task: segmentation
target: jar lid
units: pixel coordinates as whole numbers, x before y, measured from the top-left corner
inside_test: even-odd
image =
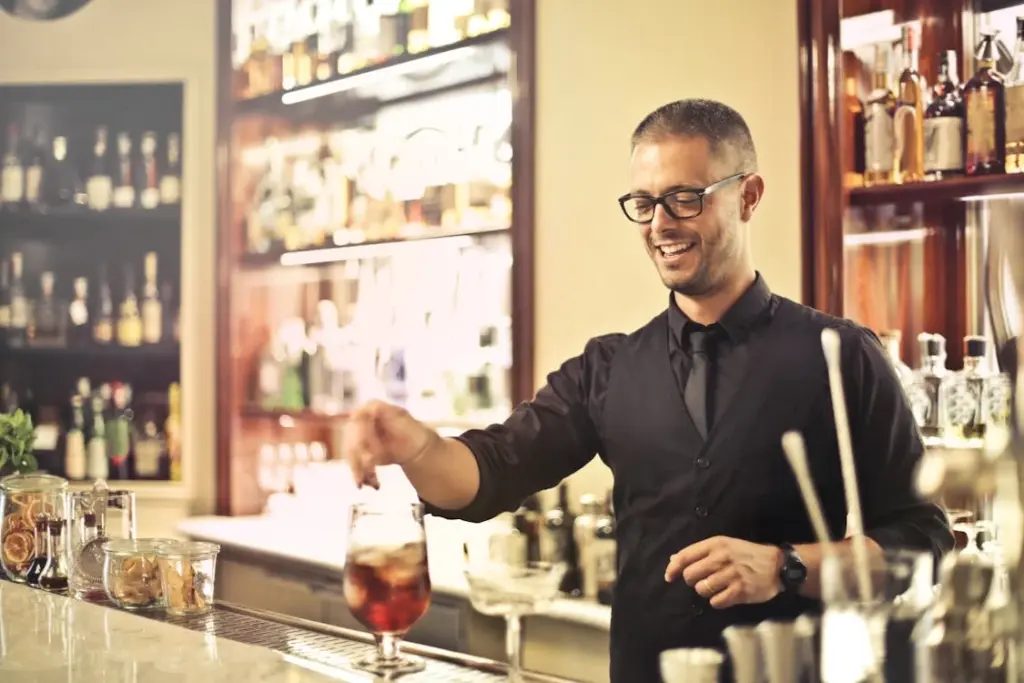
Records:
[[[9,492],[44,492],[65,490],[68,486],[68,480],[57,476],[39,473],[28,473],[26,474],[13,474],[0,479],[0,489]]]
[[[101,547],[105,554],[120,556],[155,555],[161,548],[177,544],[177,540],[160,538],[150,539],[127,539],[119,538],[105,541]]]
[[[157,553],[159,557],[170,559],[197,558],[206,558],[217,555],[219,553],[221,546],[215,543],[196,541],[190,541],[188,542],[177,542],[162,546]]]

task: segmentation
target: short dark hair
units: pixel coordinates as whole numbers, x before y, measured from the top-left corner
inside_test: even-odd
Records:
[[[731,147],[737,154],[744,171],[753,172],[757,166],[757,156],[750,129],[742,116],[732,107],[717,101],[706,99],[685,99],[666,104],[646,115],[636,128],[632,136],[632,147],[646,140],[675,136],[704,138],[708,143],[712,153],[718,154],[723,145]]]

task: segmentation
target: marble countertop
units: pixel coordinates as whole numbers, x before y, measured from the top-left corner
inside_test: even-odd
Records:
[[[345,545],[342,532],[337,534],[338,543],[324,542],[330,535],[321,530],[309,530],[308,525],[297,524],[287,518],[270,516],[230,517],[207,516],[187,519],[178,525],[177,533],[191,538],[219,543],[226,548],[235,548],[293,562],[331,574],[341,575],[345,559]],[[462,570],[462,544],[467,537],[480,533],[477,526],[428,516],[425,521],[428,544],[428,560],[433,590],[446,594],[464,597],[469,593]],[[611,609],[606,606],[583,600],[560,599],[553,602],[545,617],[603,630],[610,629]]]
[[[370,682],[369,676],[324,667],[269,650],[191,631],[106,607],[87,603],[0,580],[0,681],[7,683],[110,683],[186,683],[189,679],[208,683],[318,683],[333,681]]]

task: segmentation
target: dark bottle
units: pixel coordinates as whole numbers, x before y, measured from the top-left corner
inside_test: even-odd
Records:
[[[48,561],[41,573],[38,580],[38,585],[45,590],[53,592],[62,592],[68,589],[68,581],[61,536],[63,531],[64,521],[59,519],[52,519],[47,522],[48,533],[46,541]]]
[[[83,183],[80,175],[75,165],[68,157],[68,143],[65,136],[57,136],[53,139],[52,148],[52,153],[47,170],[43,178],[42,190],[43,202],[49,207],[56,207],[72,205],[84,205],[86,198]]]
[[[0,345],[7,343],[7,336],[11,322],[11,293],[9,271],[9,262],[6,259],[0,260]]]
[[[617,575],[617,553],[615,535],[615,525],[612,500],[612,492],[610,491],[606,500],[604,509],[595,526],[592,553],[594,557],[594,568],[596,576],[598,602],[605,605],[611,605],[614,587]]]
[[[573,597],[580,597],[583,593],[583,576],[579,558],[579,550],[574,537],[575,518],[568,505],[568,486],[563,482],[559,488],[557,506],[549,510],[545,516],[545,531],[546,547],[542,549],[545,561],[565,563],[567,570],[558,588],[563,594]]]
[[[978,70],[965,86],[964,93],[966,124],[965,147],[965,169],[967,175],[1001,174],[1005,170],[1005,89],[1002,75],[996,69],[998,54],[994,35],[984,35],[976,55],[979,65]]]
[[[536,495],[532,495],[525,500],[520,510],[524,518],[527,544],[527,561],[532,563],[542,561],[541,538],[541,528],[543,520],[539,501]]]
[[[112,409],[106,425],[107,455],[109,459],[109,476],[116,480],[129,480],[130,474],[129,457],[131,453],[131,437],[134,415],[131,406],[131,388],[127,384],[115,383],[112,387]]]
[[[940,74],[932,89],[932,100],[925,112],[924,130],[925,162],[925,174],[930,179],[939,179],[964,173],[964,104],[960,89],[956,52],[952,49],[939,54]]]
[[[40,578],[50,561],[48,537],[48,520],[44,517],[40,516],[35,523],[34,537],[35,557],[31,563],[26,574],[26,581],[28,585],[34,586],[38,586]]]

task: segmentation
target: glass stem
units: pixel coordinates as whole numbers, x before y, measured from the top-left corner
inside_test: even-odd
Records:
[[[523,683],[523,679],[521,649],[522,644],[521,625],[521,617],[517,614],[511,614],[506,616],[507,627],[506,630],[506,653],[508,661],[508,679],[509,683]]]
[[[377,645],[378,661],[394,661],[399,658],[400,642],[400,638],[393,634],[386,634],[375,635]]]

